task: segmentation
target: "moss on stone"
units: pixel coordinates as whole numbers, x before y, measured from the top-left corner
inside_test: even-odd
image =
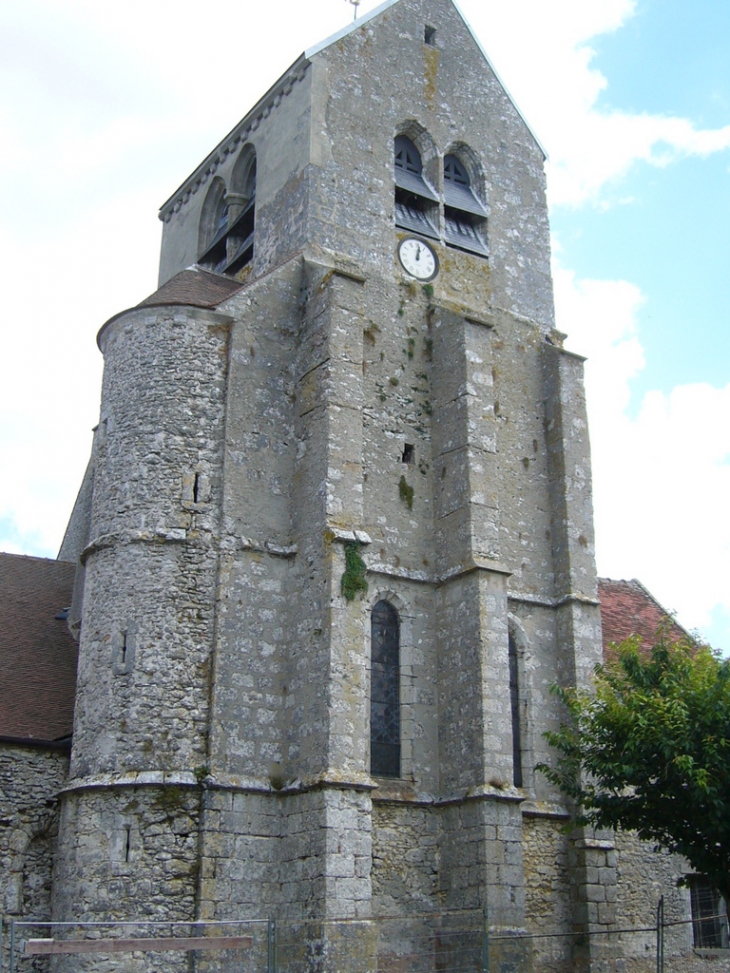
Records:
[[[414,488],[407,483],[404,475],[402,475],[399,482],[399,497],[407,504],[409,509],[412,509],[414,496]]]
[[[342,576],[341,583],[341,592],[348,602],[353,601],[358,592],[367,593],[368,589],[368,584],[366,580],[366,565],[360,553],[360,545],[354,541],[348,541],[344,543],[345,555],[345,571]]]

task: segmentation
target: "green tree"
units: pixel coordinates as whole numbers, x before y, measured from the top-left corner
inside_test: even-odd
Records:
[[[596,668],[594,691],[553,688],[567,708],[568,718],[558,731],[545,736],[559,755],[553,767],[542,764],[537,767],[575,803],[577,824],[636,831],[640,837],[684,856],[696,871],[706,876],[730,904],[730,661],[723,661],[709,649],[688,642],[670,643],[661,636],[649,654],[641,649],[640,639],[630,638],[618,646],[616,659]]]

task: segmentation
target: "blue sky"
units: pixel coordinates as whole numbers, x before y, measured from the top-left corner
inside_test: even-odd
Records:
[[[587,355],[586,376],[593,457],[598,569],[604,576],[638,578],[684,623],[730,653],[730,366],[730,185],[730,4],[714,0],[461,0],[460,6],[550,157],[547,168],[553,237],[557,320],[573,349]],[[101,362],[94,335],[107,318],[155,289],[160,232],[156,209],[300,52],[349,23],[353,10],[345,0],[279,0],[275,8],[232,0],[208,0],[204,11],[192,0],[128,0],[121,6],[89,0],[28,0],[0,5],[0,265],[3,269],[3,352],[0,368],[0,549],[54,556],[80,482],[98,414]],[[377,6],[374,0],[362,0],[361,15]]]
[[[607,208],[598,211],[554,209],[551,224],[566,250],[571,266],[582,276],[622,277],[638,282],[647,300],[637,319],[646,355],[646,367],[632,384],[635,408],[642,392],[655,387],[667,392],[676,384],[704,380],[719,385],[727,383],[730,360],[730,194],[728,184],[730,158],[726,152],[710,157],[683,158],[661,170],[638,162],[629,174],[605,192]],[[730,119],[730,5],[712,0],[642,0],[621,30],[596,38],[593,64],[609,81],[595,104],[600,111],[647,112],[689,117],[702,126],[724,126]]]

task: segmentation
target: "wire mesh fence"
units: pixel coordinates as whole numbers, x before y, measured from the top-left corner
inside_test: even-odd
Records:
[[[602,931],[563,930],[534,932],[493,927],[483,911],[435,912],[405,916],[378,916],[365,919],[339,918],[280,918],[215,922],[174,922],[137,920],[126,922],[48,922],[12,919],[4,920],[0,929],[0,973],[117,973],[180,973],[194,970],[203,973],[390,973],[535,973],[571,973],[576,969],[626,970],[635,973],[665,973],[665,968],[688,973],[705,969],[706,948],[698,948],[696,923],[689,919],[666,921],[660,899],[654,926],[615,925]],[[715,949],[713,970],[730,970],[730,950]]]

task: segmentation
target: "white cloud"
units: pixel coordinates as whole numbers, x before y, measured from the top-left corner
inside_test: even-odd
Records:
[[[730,126],[717,129],[698,129],[688,118],[598,109],[599,96],[609,86],[606,78],[593,64],[595,53],[589,41],[621,27],[637,11],[635,0],[556,0],[548,5],[540,0],[524,0],[509,5],[465,2],[464,6],[485,46],[549,153],[548,174],[551,205],[579,205],[600,202],[602,191],[625,175],[638,161],[660,167],[689,154],[702,156],[730,149]]]
[[[631,382],[644,366],[643,350],[636,332],[636,316],[643,299],[638,287],[625,281],[581,280],[556,262],[554,270],[558,327],[569,333],[568,347],[587,355],[586,385],[593,458],[594,496],[599,574],[614,577],[638,577],[667,608],[678,611],[678,620],[689,629],[707,629],[718,615],[730,616],[730,519],[725,515],[730,488],[730,385],[717,389],[705,383],[679,385],[666,394],[655,390],[645,394],[635,415],[630,414]],[[719,647],[730,653],[730,642]]]

